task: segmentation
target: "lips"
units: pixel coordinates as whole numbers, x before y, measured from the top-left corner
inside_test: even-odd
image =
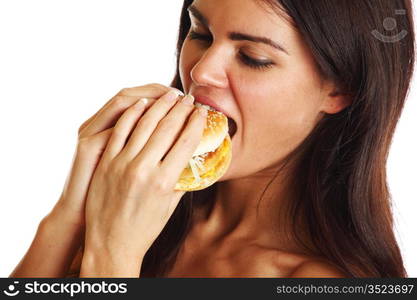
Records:
[[[218,105],[212,100],[209,98],[204,96],[194,95],[195,99],[195,102],[197,105],[200,104],[208,106],[209,108],[220,112],[224,114],[228,118],[228,122],[229,134],[232,139],[233,136],[237,130],[237,126],[235,121],[231,118],[229,114],[226,112]]]
[[[228,117],[230,117],[228,113],[223,110],[218,104],[211,99],[205,96],[195,95],[194,94],[195,100],[195,102],[197,102],[201,104],[209,106],[217,111],[221,112]]]

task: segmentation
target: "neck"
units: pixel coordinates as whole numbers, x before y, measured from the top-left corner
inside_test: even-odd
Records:
[[[200,217],[200,224],[203,224],[204,231],[203,235],[214,241],[220,238],[241,239],[254,241],[266,247],[277,248],[283,251],[289,251],[304,252],[295,241],[290,222],[287,216],[287,210],[289,203],[294,200],[294,194],[288,180],[285,179],[290,178],[288,171],[284,170],[278,173],[276,171],[265,171],[246,177],[217,183],[216,192],[212,206],[207,209]]]
[[[256,233],[260,231],[264,231],[265,227],[269,227],[270,223],[276,216],[278,212],[284,209],[285,199],[289,196],[279,177],[274,179],[266,176],[259,175],[248,178],[242,178],[218,183],[214,204],[209,216],[213,223],[219,225],[219,228],[227,229],[232,232],[234,230],[239,229],[248,234],[252,232]]]

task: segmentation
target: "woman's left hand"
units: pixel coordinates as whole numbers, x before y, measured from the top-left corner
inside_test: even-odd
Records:
[[[185,192],[174,190],[175,185],[199,143],[206,123],[207,110],[202,108],[198,109],[193,106],[193,97],[187,96],[178,101],[178,96],[170,92],[160,98],[146,110],[147,103],[139,102],[126,110],[115,125],[109,141],[91,181],[86,202],[86,220],[85,249],[79,277],[138,277],[143,257],[163,229]]]

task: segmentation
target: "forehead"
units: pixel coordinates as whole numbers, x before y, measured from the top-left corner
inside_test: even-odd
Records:
[[[268,34],[271,36],[278,36],[295,34],[295,30],[291,26],[286,18],[267,5],[265,5],[265,1],[259,0],[194,0],[192,5],[198,9],[209,21],[211,30],[219,32],[223,30],[232,31],[244,31],[253,34]]]

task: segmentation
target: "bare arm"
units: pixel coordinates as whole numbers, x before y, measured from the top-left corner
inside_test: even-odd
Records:
[[[53,211],[44,218],[39,225],[35,237],[26,253],[9,277],[49,277],[54,278],[61,277],[65,277],[72,262],[83,240],[84,234],[84,228],[78,224],[72,223],[69,219],[65,219],[65,215],[57,211]]]
[[[143,259],[145,254],[134,255],[130,255],[123,251],[111,251],[112,253],[105,251],[86,249],[84,256],[83,256],[81,268],[79,276],[80,278],[85,277],[128,277],[135,278],[139,277]]]
[[[78,141],[71,168],[61,196],[58,202],[49,214],[40,222],[34,239],[27,252],[20,262],[10,275],[10,277],[69,277],[79,276],[83,253],[83,249],[79,250],[83,245],[85,226],[85,217],[84,208],[90,182],[92,178],[97,165],[112,133],[113,127],[122,113],[137,102],[140,98],[145,97],[152,102],[154,97],[159,97],[172,88],[157,84],[150,84],[145,86],[123,89],[109,101],[94,115],[81,125],[78,132]]]

